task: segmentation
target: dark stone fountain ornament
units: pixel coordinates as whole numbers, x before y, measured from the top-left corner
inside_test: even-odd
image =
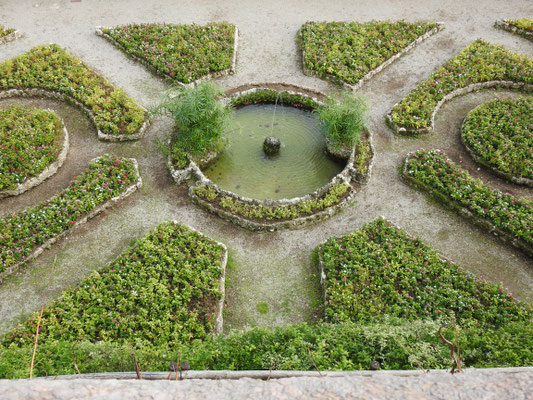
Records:
[[[265,140],[263,144],[263,148],[264,152],[268,155],[273,155],[278,154],[281,146],[281,143],[279,138],[274,136],[270,136],[265,139]]]

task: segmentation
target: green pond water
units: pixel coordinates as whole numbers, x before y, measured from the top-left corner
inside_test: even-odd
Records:
[[[345,166],[328,158],[324,152],[325,140],[317,119],[309,111],[278,105],[263,104],[246,106],[236,110],[231,123],[225,133],[228,144],[217,160],[204,171],[205,175],[221,188],[248,197],[259,199],[277,199],[297,197],[310,193],[329,182]],[[281,142],[281,148],[278,155],[268,157],[263,151],[263,142],[267,136],[277,136]]]

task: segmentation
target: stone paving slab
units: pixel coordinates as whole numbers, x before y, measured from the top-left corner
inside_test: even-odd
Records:
[[[124,380],[78,379],[68,380],[52,378],[14,381],[0,380],[0,399],[20,400],[99,399],[156,399],[160,400],[171,399],[335,399],[491,399],[507,400],[533,399],[533,368],[511,368],[507,369],[474,369],[458,374],[453,375],[445,371],[434,371],[424,374],[420,371],[388,371],[370,372],[366,371],[348,372],[346,376],[310,377],[299,377],[265,380],[247,378],[226,380],[192,379],[179,381],[157,380]]]

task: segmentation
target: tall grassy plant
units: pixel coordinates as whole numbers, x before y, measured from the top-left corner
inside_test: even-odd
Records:
[[[362,132],[366,125],[368,117],[368,99],[362,95],[358,95],[345,91],[326,98],[325,103],[316,109],[316,113],[322,125],[326,131],[326,136],[332,149],[347,148],[351,147],[359,142]]]
[[[221,141],[222,134],[229,121],[232,109],[222,104],[219,100],[224,94],[223,89],[211,82],[204,82],[193,88],[173,87],[166,92],[160,104],[151,110],[151,115],[168,115],[174,119],[176,129],[172,142],[172,154],[185,153],[194,156],[201,156],[210,151],[215,150]]]

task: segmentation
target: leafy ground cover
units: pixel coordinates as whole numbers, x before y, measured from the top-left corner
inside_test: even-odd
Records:
[[[231,105],[234,107],[239,107],[254,104],[271,103],[289,105],[293,107],[309,110],[315,109],[318,105],[316,101],[309,97],[298,94],[270,89],[262,89],[256,91],[240,95],[231,99]]]
[[[232,65],[235,37],[235,26],[226,22],[212,23],[202,26],[194,24],[190,25],[156,24],[132,24],[101,29],[103,33],[108,35],[118,42],[126,53],[145,61],[159,72],[181,83],[190,83],[208,74],[229,69]]]
[[[285,220],[303,217],[311,215],[341,202],[349,193],[350,185],[344,182],[332,186],[323,196],[316,198],[302,201],[294,205],[266,206],[259,204],[246,203],[240,200],[221,194],[211,186],[203,185],[196,186],[192,191],[192,195],[197,197],[210,203],[217,207],[248,219],[261,222],[266,221]]]
[[[389,123],[397,127],[405,128],[409,133],[421,128],[432,129],[432,115],[439,102],[447,95],[458,89],[464,88],[473,84],[494,81],[508,81],[525,84],[533,84],[533,59],[526,56],[508,51],[502,45],[494,45],[480,39],[475,41],[463,50],[455,57],[447,62],[427,79],[410,92],[404,99],[394,106],[389,116]]]
[[[57,194],[50,199],[35,206],[27,208],[20,212],[0,219],[0,273],[29,256],[36,247],[61,234],[72,227],[84,216],[106,201],[123,193],[128,187],[136,182],[138,177],[132,160],[111,155],[106,155],[92,161],[87,170],[72,181],[67,188]]]
[[[54,111],[31,108],[25,108],[17,106],[13,106],[0,111],[0,191],[14,189],[28,178],[37,176],[49,166],[52,162],[56,161],[62,148],[63,124],[59,116]]]
[[[112,263],[98,270],[81,282],[79,286],[65,291],[62,296],[48,305],[44,310],[40,324],[39,342],[42,344],[59,340],[111,341],[136,345],[169,345],[189,342],[193,339],[201,339],[214,330],[218,301],[222,295],[219,279],[223,275],[222,258],[225,252],[223,246],[197,232],[177,223],[165,222],[156,227],[152,232],[135,242],[131,248],[124,252]],[[37,312],[33,317],[13,330],[3,338],[2,344],[20,346],[34,343],[38,317]]]
[[[332,76],[337,83],[355,84],[368,73],[382,64],[388,59],[405,48],[420,36],[437,27],[437,23],[431,22],[378,21],[363,22],[306,22],[299,31],[299,40],[303,53],[304,67],[324,78]]]
[[[104,134],[113,136],[122,135],[131,135],[137,132],[143,124],[147,113],[135,100],[131,98],[121,89],[114,86],[102,76],[92,70],[78,58],[74,56],[54,43],[33,48],[27,52],[0,64],[0,90],[37,88],[57,92],[81,103],[92,112],[97,129]]]
[[[14,32],[14,29],[7,28],[0,24],[0,38],[1,38],[8,35],[13,32]]]
[[[468,172],[453,162],[442,152],[435,150],[422,150],[412,154],[406,159],[403,172],[405,177],[432,189],[440,195],[444,201],[453,202],[471,212],[475,217],[485,219],[498,228],[531,246],[533,242],[533,205],[530,199],[513,196],[491,188],[478,179],[474,179]]]
[[[196,340],[189,344],[176,346],[145,346],[134,350],[142,371],[168,371],[169,364],[176,361],[178,350],[182,361],[189,361],[192,370],[314,370],[313,361],[320,370],[367,370],[372,361],[379,360],[382,369],[417,369],[415,358],[426,368],[451,368],[449,349],[438,336],[439,322],[430,320],[404,321],[389,319],[383,323],[372,324],[358,323],[308,325],[304,324],[265,329],[256,328],[243,332],[235,332],[227,335],[211,336],[205,341]],[[39,344],[35,360],[34,376],[76,374],[75,362],[81,373],[135,371],[130,345],[114,342],[95,342],[82,341],[75,343],[65,339],[60,341],[49,341]],[[463,366],[480,368],[487,367],[529,366],[533,364],[533,324],[513,322],[494,330],[486,330],[476,326],[459,327],[458,336]],[[0,378],[28,378],[34,346],[13,346],[0,346]],[[448,340],[455,341],[454,329],[444,329],[443,334]]]
[[[533,32],[533,19],[529,18],[521,18],[523,19],[515,20],[505,20],[505,22],[518,28],[529,32]]]
[[[472,111],[468,114],[463,124],[462,133],[463,140],[477,156],[482,163],[508,174],[533,180],[533,98],[510,99],[496,99],[483,104]]]
[[[436,319],[445,318],[463,323],[469,321],[492,327],[499,327],[513,321],[528,322],[533,316],[530,305],[515,300],[512,295],[500,285],[493,284],[477,278],[451,261],[442,259],[440,255],[418,239],[412,238],[405,232],[393,226],[380,218],[364,226],[361,230],[342,237],[329,239],[318,250],[325,276],[326,318],[333,322],[375,320],[387,315],[413,320],[424,318]]]

